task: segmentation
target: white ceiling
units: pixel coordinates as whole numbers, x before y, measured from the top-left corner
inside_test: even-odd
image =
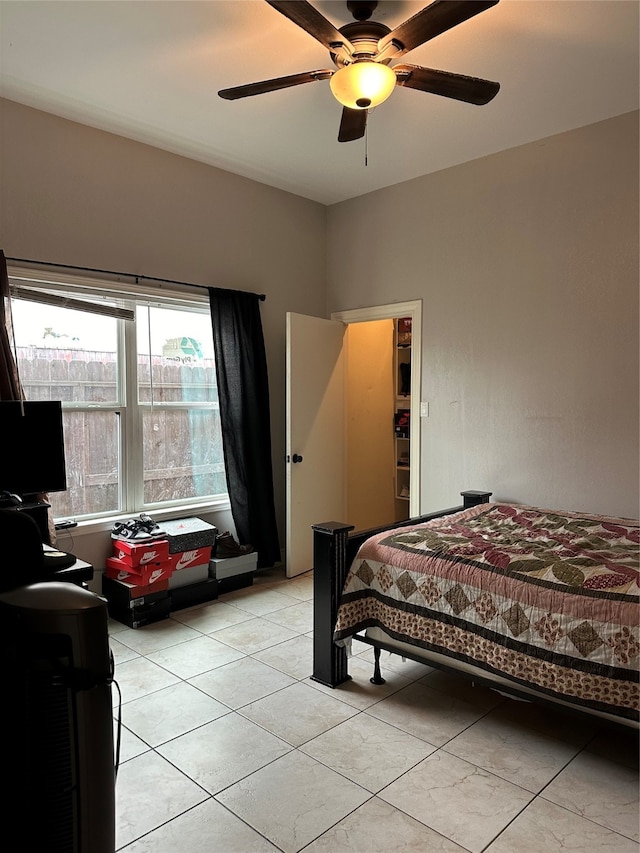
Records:
[[[502,89],[490,104],[479,107],[398,86],[388,101],[370,113],[366,139],[345,143],[336,142],[341,111],[326,80],[231,102],[217,97],[218,89],[301,72],[333,67],[324,46],[261,0],[0,0],[2,95],[8,99],[208,163],[325,204],[329,204],[638,108],[638,0],[506,0],[405,55],[400,61],[498,81]],[[382,0],[372,17],[392,28],[428,4],[422,0]],[[343,0],[313,0],[313,5],[338,27],[353,20]]]

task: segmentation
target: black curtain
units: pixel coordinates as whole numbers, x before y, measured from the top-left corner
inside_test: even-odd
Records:
[[[10,306],[10,289],[6,259],[4,251],[0,249],[0,401],[11,401],[24,400],[25,396],[19,376],[19,372],[14,358],[12,344],[13,333]],[[56,541],[56,534],[52,512],[50,506],[47,511],[48,544],[54,545]],[[37,499],[48,504],[48,494],[37,494]],[[6,453],[11,451],[3,448]]]
[[[7,266],[4,252],[0,249],[0,400],[17,400],[24,399],[24,394],[20,382],[17,367],[13,355],[10,304],[10,293]]]
[[[280,561],[280,549],[275,512],[271,450],[270,412],[267,366],[258,294],[214,288],[209,288],[224,455],[230,504],[239,542],[252,544],[258,554],[258,568],[269,567]]]

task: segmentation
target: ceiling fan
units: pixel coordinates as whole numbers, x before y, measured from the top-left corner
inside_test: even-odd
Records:
[[[348,0],[347,7],[356,20],[337,29],[306,0],[265,0],[268,4],[308,33],[327,49],[337,70],[325,69],[301,73],[221,90],[217,94],[224,99],[234,100],[311,82],[329,79],[333,94],[343,106],[338,142],[346,142],[361,138],[365,133],[368,109],[382,103],[398,85],[478,105],[486,104],[495,97],[500,87],[499,83],[414,65],[390,63],[415,48],[497,4],[500,0],[436,0],[391,31],[385,24],[369,20],[378,4],[376,0]]]

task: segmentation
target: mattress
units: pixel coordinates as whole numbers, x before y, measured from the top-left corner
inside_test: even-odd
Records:
[[[638,521],[498,503],[482,505],[421,524],[388,530],[371,537],[361,547],[349,571],[338,611],[334,640],[341,644],[365,628],[378,627],[394,640],[420,650],[444,655],[452,664],[469,665],[518,687],[528,687],[549,698],[631,720],[638,720],[640,639],[639,628],[639,525]]]

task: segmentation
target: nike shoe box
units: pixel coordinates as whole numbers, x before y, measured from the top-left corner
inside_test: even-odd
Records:
[[[212,558],[209,563],[210,569],[209,574],[219,580],[238,575],[255,572],[257,568],[257,552],[253,552],[236,557],[222,558]]]
[[[173,571],[168,581],[169,590],[193,584],[200,583],[207,580],[209,576],[208,568],[209,570],[208,562],[199,565],[183,567]]]
[[[207,547],[211,548],[215,543],[218,528],[196,517],[190,517],[182,519],[163,521],[162,528],[165,532],[169,547],[169,553],[174,554],[185,551]]]
[[[242,588],[253,584],[253,579],[257,566],[257,552],[252,552],[238,557],[224,558],[212,558],[209,563],[209,575],[217,580],[220,594]]]
[[[159,562],[152,562],[131,566],[123,560],[115,557],[110,557],[105,560],[105,573],[108,578],[119,581],[124,580],[131,584],[135,584],[139,586],[149,586],[162,581],[168,581],[173,571],[169,561]]]
[[[203,564],[207,565],[211,557],[211,546],[192,549],[169,554],[167,558],[173,571],[176,572],[195,566],[199,566]]]
[[[169,557],[169,544],[166,539],[149,542],[140,542],[118,539],[113,541],[113,557],[121,560],[132,568],[149,563],[157,563],[166,561]]]
[[[169,599],[169,579],[145,586],[131,583],[125,580],[118,580],[110,578],[103,573],[102,582],[102,593],[109,601],[120,607],[131,609],[162,599]]]
[[[112,605],[108,601],[108,610],[110,617],[121,623],[133,628],[139,628],[168,618],[171,611],[171,599],[167,597],[143,605],[128,609]]]
[[[102,581],[102,594],[107,600],[109,615],[114,619],[130,627],[136,628],[168,617],[171,609],[171,601],[168,588],[168,579],[149,586],[143,586],[113,579],[103,574]]]
[[[210,601],[218,598],[218,581],[210,577],[203,581],[189,584],[169,590],[172,611]]]

